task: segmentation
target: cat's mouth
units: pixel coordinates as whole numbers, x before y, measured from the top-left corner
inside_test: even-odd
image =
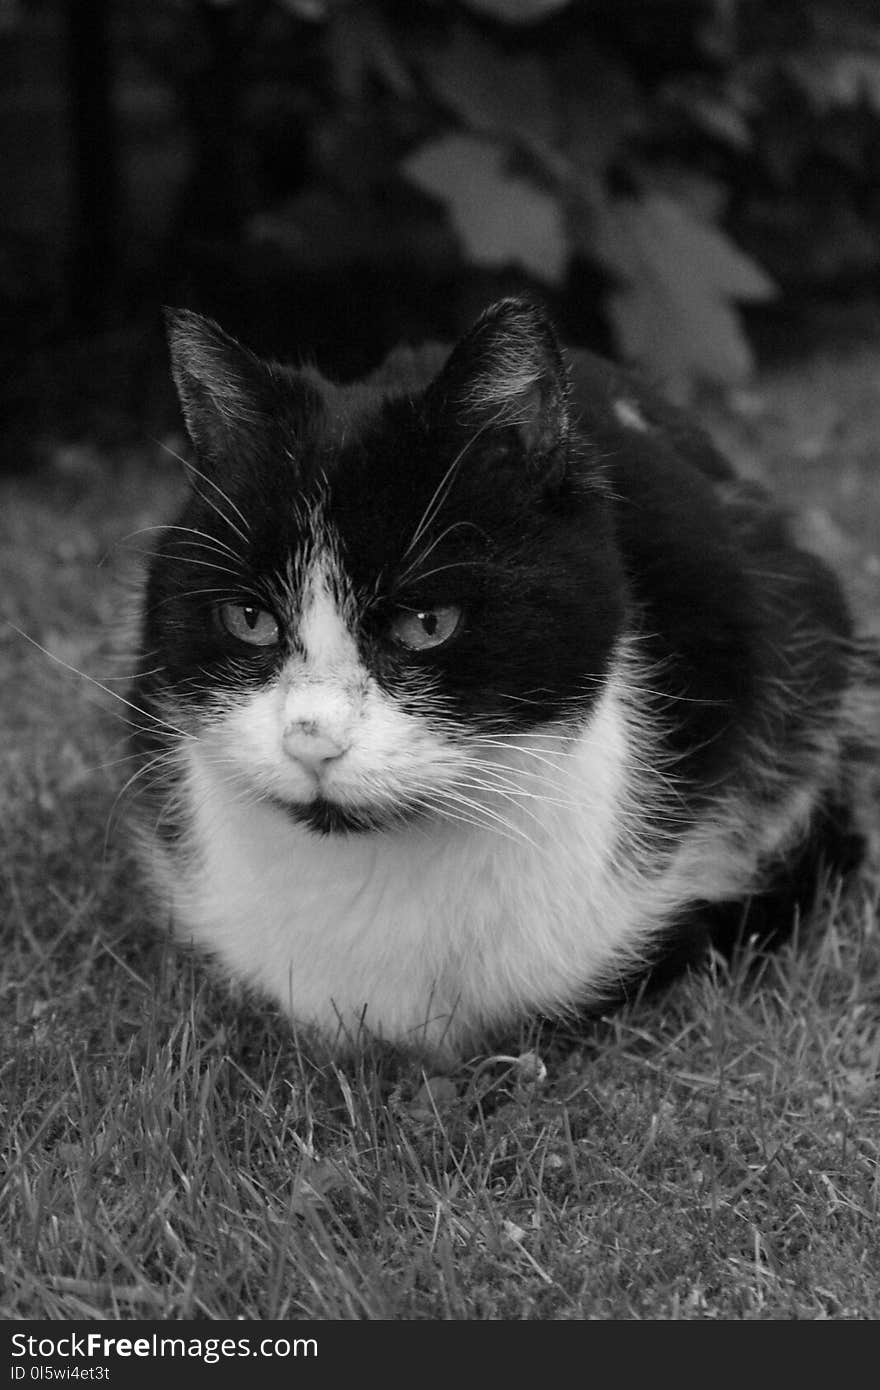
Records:
[[[374,807],[359,807],[347,806],[319,795],[307,803],[288,802],[278,799],[274,802],[293,821],[320,835],[362,834],[386,830],[408,816],[402,815],[400,807],[395,807],[393,811]],[[413,809],[412,815],[419,814]]]

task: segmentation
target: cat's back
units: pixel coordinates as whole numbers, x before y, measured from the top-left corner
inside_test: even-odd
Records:
[[[659,450],[666,457],[674,457],[714,482],[732,481],[736,476],[735,470],[714,444],[708,432],[697,423],[689,413],[671,403],[643,377],[589,351],[576,349],[569,352],[570,378],[574,424],[582,434],[642,453]]]
[[[617,539],[628,558],[631,579],[647,600],[674,593],[694,612],[713,607],[717,616],[738,606],[756,615],[763,610],[765,627],[772,610],[780,627],[779,639],[798,613],[813,621],[827,637],[849,638],[853,628],[841,583],[826,563],[796,540],[791,518],[764,485],[739,474],[700,424],[636,375],[592,354],[578,351],[570,354],[574,419],[588,467],[603,467],[615,505]]]
[[[631,621],[660,688],[686,712],[676,722],[682,736],[672,735],[683,764],[700,781],[739,776],[748,759],[754,768],[757,749],[774,746],[797,764],[806,746],[824,738],[851,674],[851,620],[842,585],[826,563],[797,544],[786,514],[762,485],[740,477],[700,425],[635,376],[588,353],[576,352],[570,356],[573,412],[583,467],[604,469],[612,500],[616,536],[629,589]]]

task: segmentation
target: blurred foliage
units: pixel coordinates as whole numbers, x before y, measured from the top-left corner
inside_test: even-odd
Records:
[[[752,367],[741,307],[818,288],[854,283],[876,271],[880,245],[880,9],[875,0],[588,0],[155,0],[117,0],[117,27],[129,58],[170,88],[189,141],[189,167],[177,213],[177,235],[206,245],[227,242],[296,276],[329,277],[355,265],[434,286],[465,285],[531,288],[562,314],[567,331],[597,315],[619,356],[641,363],[681,396],[702,378],[733,384]]]

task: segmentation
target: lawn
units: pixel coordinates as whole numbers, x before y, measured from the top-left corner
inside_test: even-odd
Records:
[[[182,486],[179,467],[148,440],[140,449],[56,445],[41,470],[0,483],[0,611],[57,660],[0,623],[0,998],[0,1316],[6,1319],[351,1318],[555,1319],[590,1318],[880,1318],[880,938],[876,884],[831,892],[793,945],[756,968],[753,961],[682,981],[664,995],[589,1022],[577,1037],[527,1033],[498,1056],[477,1058],[449,1078],[427,1078],[413,1061],[373,1055],[345,1068],[314,1059],[266,1005],[231,993],[167,937],[140,889],[123,837],[126,708],[71,668],[122,694],[126,663],[113,655],[145,538],[129,534],[170,516]],[[740,465],[769,479],[802,514],[806,534],[843,569],[859,614],[869,624],[880,610],[880,349],[870,344],[764,375],[756,388],[707,420]]]

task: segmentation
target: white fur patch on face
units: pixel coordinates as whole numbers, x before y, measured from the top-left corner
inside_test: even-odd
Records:
[[[355,638],[346,620],[343,578],[328,549],[313,556],[303,583],[297,636],[302,655],[288,662],[281,674],[282,694],[282,746],[287,757],[314,773],[320,767],[326,772],[330,761],[340,758],[351,748],[362,700],[369,677],[361,662]]]
[[[649,426],[636,404],[627,398],[618,398],[613,402],[612,409],[619,422],[626,427],[641,432],[648,432]]]
[[[362,671],[355,638],[348,625],[341,596],[345,591],[345,581],[329,549],[323,549],[312,557],[302,588],[298,637],[305,654],[306,673],[317,676],[332,672],[353,677]]]

